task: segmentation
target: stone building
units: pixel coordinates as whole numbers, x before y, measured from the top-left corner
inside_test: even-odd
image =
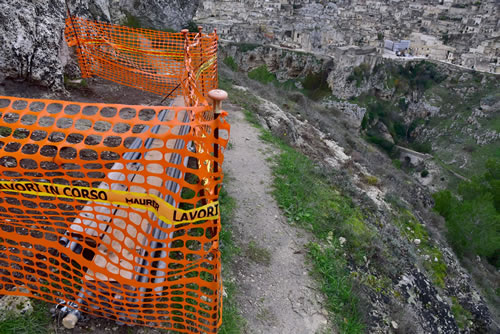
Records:
[[[399,0],[357,0],[333,2],[318,0],[201,0],[194,20],[210,27],[231,26],[228,32],[223,34],[222,38],[233,40],[259,43],[282,44],[300,50],[330,54],[337,48],[342,46],[375,47],[383,48],[384,44],[380,37],[394,41],[409,40],[416,53],[433,59],[451,62],[458,65],[483,69],[492,72],[499,72],[500,8],[497,0],[484,0],[480,2],[473,0],[416,0],[411,2]]]

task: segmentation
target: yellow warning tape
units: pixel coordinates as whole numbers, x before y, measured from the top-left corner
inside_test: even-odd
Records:
[[[196,208],[189,210],[185,210],[174,207],[156,195],[107,189],[64,185],[36,182],[22,182],[0,181],[0,191],[9,192],[15,192],[46,197],[54,197],[71,198],[79,200],[90,201],[101,203],[107,203],[147,210],[153,213],[163,221],[168,221],[172,225],[197,222],[198,221],[217,219],[219,216],[219,205],[218,201]]]
[[[217,56],[214,56],[200,66],[196,73],[196,80],[198,80],[202,72],[203,73],[205,71],[217,61]]]

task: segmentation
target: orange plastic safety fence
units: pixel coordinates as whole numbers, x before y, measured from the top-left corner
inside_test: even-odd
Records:
[[[100,22],[86,20],[78,17],[66,18],[66,26],[65,35],[69,46],[76,46],[78,59],[83,77],[98,76],[125,85],[130,86],[161,95],[168,95],[171,91],[173,97],[183,94],[187,96],[189,92],[182,92],[182,85],[178,85],[187,77],[186,71],[191,71],[200,95],[206,96],[209,91],[218,87],[217,65],[217,57],[218,37],[215,32],[210,34],[194,33],[171,33],[153,30],[132,28]],[[185,45],[186,39],[191,46],[189,51],[192,68],[186,70],[186,49]]]
[[[210,106],[184,107],[152,107],[109,104],[80,103],[50,100],[38,100],[0,96],[0,294],[24,295],[66,305],[81,311],[131,324],[139,324],[168,329],[183,333],[216,333],[221,317],[222,290],[218,246],[220,223],[217,193],[222,181],[221,166],[230,128],[225,119],[225,112],[215,119]]]

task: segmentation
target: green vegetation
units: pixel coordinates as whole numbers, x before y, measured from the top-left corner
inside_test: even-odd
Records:
[[[132,28],[142,28],[142,25],[138,17],[137,17],[126,11],[124,11],[124,12],[126,16],[124,21],[122,24],[125,26]]]
[[[230,97],[231,101],[245,107],[245,119],[261,131],[261,139],[277,145],[282,153],[275,157],[273,193],[280,207],[287,217],[289,223],[302,227],[315,235],[316,241],[309,244],[309,255],[314,267],[313,274],[321,284],[321,289],[327,298],[326,307],[332,316],[332,321],[337,324],[342,333],[363,333],[364,326],[357,296],[353,288],[354,278],[350,275],[345,254],[357,263],[361,263],[371,251],[375,234],[365,223],[363,215],[350,199],[344,196],[328,182],[329,177],[316,167],[311,160],[262,128],[255,114],[247,110],[255,110],[256,98],[247,92],[231,88],[229,83],[222,80],[224,88],[231,91]],[[347,240],[342,247],[338,241],[341,236]]]
[[[355,81],[356,83],[356,87],[360,87],[363,82],[369,79],[370,75],[370,65],[365,63],[363,63],[358,66],[353,68],[353,72],[349,76],[347,79],[348,82],[352,82]]]
[[[377,177],[376,176],[368,175],[364,175],[363,178],[364,182],[369,185],[374,186],[378,185],[379,183],[379,181]]]
[[[414,90],[424,91],[429,89],[435,85],[443,82],[446,78],[446,76],[440,72],[435,64],[426,61],[422,61],[417,63],[409,63],[405,66],[401,65],[393,65],[388,67],[388,73],[386,83],[387,88],[396,88],[396,91],[404,95]]]
[[[229,56],[223,60],[224,64],[226,64],[231,70],[235,72],[238,71],[238,66],[233,57]]]
[[[4,126],[0,126],[0,136],[3,137],[7,137],[11,135],[12,133],[12,129],[9,127]]]
[[[229,276],[227,272],[231,270],[231,260],[234,255],[239,253],[239,249],[233,244],[230,222],[232,220],[236,206],[236,202],[227,192],[223,186],[220,191],[219,198],[221,209],[221,220],[222,228],[220,234],[220,248],[223,267],[223,276],[227,278]],[[245,325],[245,321],[239,313],[236,303],[235,296],[238,292],[234,283],[231,280],[227,279],[224,282],[224,286],[225,296],[223,302],[223,322],[218,332],[222,334],[228,334],[241,333],[243,328]],[[225,174],[225,181],[230,180],[229,176]]]
[[[362,257],[362,250],[358,247],[368,242],[372,237],[371,232],[364,223],[361,214],[348,199],[343,197],[325,181],[325,176],[318,171],[307,157],[287,146],[281,145],[282,152],[274,169],[275,180],[273,193],[290,221],[312,231],[317,237],[329,245],[322,248],[317,244],[311,244],[309,248],[311,258],[314,264],[315,272],[320,279],[322,289],[327,297],[328,309],[336,315],[336,321],[343,333],[357,333],[362,331],[363,327],[360,314],[357,307],[357,299],[352,290],[352,285],[344,257],[330,244],[341,236],[351,241],[351,251]]]
[[[498,141],[491,141],[479,146],[475,138],[484,137],[485,133],[491,131],[499,131],[500,112],[492,110],[485,112],[485,117],[473,117],[474,110],[481,111],[481,105],[487,104],[491,106],[500,101],[499,81],[494,77],[486,74],[467,73],[460,75],[459,80],[448,80],[445,85],[438,85],[424,93],[426,100],[435,101],[434,105],[440,108],[440,117],[430,117],[426,122],[426,127],[440,134],[437,138],[433,138],[434,156],[438,156],[442,161],[458,161],[454,164],[452,163],[448,165],[455,173],[462,174],[468,178],[485,172],[485,164],[488,159],[500,159],[500,150],[498,150]],[[477,120],[480,125],[479,130],[475,125],[471,125],[469,121],[471,116]],[[465,156],[468,163],[461,167],[461,156]]]
[[[435,202],[435,210],[441,214],[446,220],[447,236],[450,243],[459,257],[478,255],[485,258],[493,265],[500,269],[500,160],[489,159],[486,164],[486,174],[474,177],[470,181],[464,181],[459,184],[458,189],[459,198],[455,197],[449,190],[441,191],[433,195]]]
[[[159,30],[165,32],[170,33],[178,33],[179,31],[175,29],[168,27],[166,27]]]
[[[468,323],[474,319],[473,315],[459,304],[458,300],[456,297],[452,297],[452,305],[451,310],[454,316],[456,322],[460,329],[464,329],[468,327]]]
[[[235,45],[238,47],[238,51],[242,53],[249,52],[247,51],[252,51],[258,47],[262,45],[254,43],[237,43],[233,42],[229,44],[231,45]]]
[[[248,77],[251,79],[258,81],[264,84],[267,84],[273,82],[277,80],[275,74],[272,73],[268,71],[267,66],[264,64],[254,69],[248,73]]]
[[[88,87],[88,83],[86,79],[84,79],[84,78],[73,81],[68,77],[65,74],[64,76],[64,86],[69,89],[73,88],[76,89],[84,89]]]
[[[447,276],[447,266],[443,260],[443,256],[440,250],[430,242],[430,237],[424,225],[420,224],[413,214],[408,210],[404,208],[400,208],[400,209],[395,220],[400,229],[401,233],[412,243],[415,243],[415,240],[420,240],[417,246],[422,254],[427,257],[423,264],[424,267],[430,275],[434,283],[441,288],[445,288],[445,279]]]
[[[349,198],[344,197],[327,181],[328,177],[315,167],[311,160],[305,156],[274,137],[268,132],[263,132],[262,138],[280,146],[281,153],[276,159],[276,165],[272,168],[275,177],[273,194],[287,217],[289,222],[300,226],[310,231],[316,236],[318,241],[309,245],[309,256],[314,266],[314,274],[320,281],[322,290],[327,298],[327,308],[334,315],[334,319],[342,333],[361,333],[364,327],[358,305],[358,299],[353,289],[353,283],[347,268],[347,261],[343,252],[349,253],[356,261],[361,261],[374,237],[374,233],[364,222],[362,214],[354,205]],[[348,241],[342,248],[337,241],[339,237],[343,237]]]
[[[247,247],[247,249],[246,253],[250,259],[256,263],[261,264],[267,266],[269,266],[271,262],[271,255],[269,251],[261,246],[257,245],[258,244],[254,241],[250,241]]]
[[[319,100],[324,97],[331,95],[331,91],[328,85],[327,81],[328,73],[326,72],[321,72],[317,73],[309,72],[302,82],[304,89],[304,94],[310,98],[314,100]]]
[[[393,159],[392,162],[395,167],[399,169],[401,169],[402,165],[402,164],[401,160],[397,159]]]
[[[314,275],[319,278],[321,286],[321,290],[327,298],[326,307],[330,312],[337,315],[335,319],[341,333],[364,333],[364,328],[360,312],[358,310],[358,300],[353,292],[351,280],[346,269],[347,264],[341,253],[342,250],[337,247],[321,247],[316,243],[309,244],[309,255],[314,264]]]
[[[186,25],[181,28],[183,29],[187,29],[190,31],[188,32],[193,32],[197,33],[199,31],[198,28],[198,24],[197,24],[193,21],[189,21]]]
[[[45,302],[37,300],[32,300],[33,309],[33,313],[18,316],[6,315],[5,320],[0,323],[0,333],[7,334],[45,334],[49,332],[48,328],[51,322],[51,318],[48,306]]]
[[[416,128],[426,122],[422,119],[416,119],[410,125],[406,125],[402,116],[408,109],[410,104],[406,97],[416,92],[423,93],[445,80],[446,76],[440,73],[435,64],[424,61],[416,63],[409,63],[405,65],[396,65],[376,66],[373,70],[373,74],[385,70],[386,80],[385,84],[388,89],[394,89],[393,96],[389,99],[384,99],[372,93],[365,93],[350,100],[368,109],[361,124],[367,140],[377,145],[390,154],[394,152],[392,143],[384,139],[379,127],[374,125],[379,122],[383,123],[397,145],[404,146],[423,153],[431,153],[431,144],[416,142],[413,134]],[[358,87],[371,76],[369,64],[362,64],[354,70],[347,80],[354,81]]]

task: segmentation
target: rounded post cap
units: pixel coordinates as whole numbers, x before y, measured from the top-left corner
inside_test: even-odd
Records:
[[[228,97],[228,95],[226,91],[219,89],[215,89],[210,91],[209,91],[208,95],[212,100],[217,101],[222,101],[227,99]]]
[[[69,313],[62,321],[63,326],[67,329],[73,329],[78,321],[78,316],[73,313]]]

